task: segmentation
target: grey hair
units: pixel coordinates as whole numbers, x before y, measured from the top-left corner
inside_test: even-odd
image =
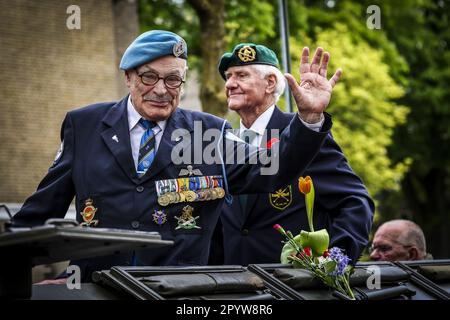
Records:
[[[189,68],[187,62],[187,60],[185,60],[184,72],[182,76],[183,80],[186,81],[187,77],[187,72]],[[182,83],[180,91],[180,96],[184,96],[185,92],[185,87],[184,89],[185,83],[186,82]]]
[[[396,219],[386,222],[389,223],[394,223],[399,224],[404,226],[405,228],[404,232],[399,236],[399,240],[405,245],[415,245],[420,252],[423,255],[422,259],[426,254],[426,242],[424,234],[420,226],[413,222],[413,221],[401,219]]]
[[[273,95],[275,102],[276,103],[285,90],[286,82],[285,78],[281,71],[277,68],[273,66],[269,65],[257,64],[253,64],[255,65],[249,65],[249,67],[251,67],[258,72],[263,79],[267,76],[273,74],[275,75],[277,82]]]

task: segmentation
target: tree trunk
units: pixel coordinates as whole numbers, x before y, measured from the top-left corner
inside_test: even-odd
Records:
[[[201,36],[201,49],[202,69],[200,72],[200,79],[201,85],[200,94],[200,98],[202,105],[202,110],[220,116],[226,115],[227,109],[226,100],[224,92],[224,82],[218,72],[217,67],[219,59],[226,49],[225,36],[224,13],[224,0],[186,0],[195,10],[200,20]]]
[[[405,177],[403,184],[403,190],[409,206],[413,213],[414,221],[420,225],[425,233],[427,244],[427,250],[436,258],[450,258],[450,238],[447,229],[450,224],[449,200],[444,193],[449,187],[445,185],[448,181],[448,176],[445,170],[437,168],[431,168],[424,177],[415,175],[412,169]]]
[[[441,168],[432,168],[426,177],[425,182],[431,188],[428,188],[427,206],[430,210],[428,212],[429,217],[423,217],[426,219],[431,219],[433,223],[429,231],[429,240],[431,248],[435,251],[435,258],[450,258],[449,245],[450,239],[448,231],[448,227],[450,222],[449,215],[449,202],[445,195],[445,190],[448,190],[445,185],[447,173]]]

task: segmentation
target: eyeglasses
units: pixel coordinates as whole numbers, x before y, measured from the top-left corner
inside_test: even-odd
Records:
[[[139,74],[136,68],[135,70],[136,72],[141,79],[142,83],[146,85],[152,86],[156,85],[159,80],[163,79],[165,86],[171,89],[175,89],[179,87],[185,82],[180,76],[176,75],[169,75],[165,77],[160,77],[157,73],[150,71]]]

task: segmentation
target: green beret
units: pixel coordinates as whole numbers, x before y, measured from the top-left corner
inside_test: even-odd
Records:
[[[242,43],[237,45],[236,45],[232,52],[228,52],[223,55],[220,60],[218,68],[219,72],[223,79],[225,79],[225,72],[229,67],[236,66],[242,66],[254,64],[260,64],[271,65],[278,68],[279,63],[275,53],[270,49],[265,46],[252,43]]]

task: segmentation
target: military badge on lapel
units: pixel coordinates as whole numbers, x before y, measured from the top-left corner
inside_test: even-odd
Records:
[[[291,185],[290,185],[283,188],[281,188],[274,192],[269,194],[269,201],[272,207],[273,207],[279,210],[283,210],[289,206],[292,202],[292,189]]]
[[[95,216],[97,209],[98,208],[95,208],[93,204],[93,199],[89,198],[85,200],[85,206],[82,212],[80,212],[84,222],[81,223],[81,226],[85,226],[89,227],[91,226],[95,226],[98,224],[98,220],[93,220]]]
[[[64,139],[61,143],[60,147],[57,152],[53,163],[53,166],[57,164],[61,158],[62,155],[64,150]]]
[[[194,208],[188,205],[187,205],[182,209],[182,213],[180,217],[175,216],[174,218],[178,221],[178,225],[175,229],[175,230],[182,229],[201,229],[201,227],[197,226],[197,222],[195,221],[200,217],[198,216],[195,217],[192,215]]]
[[[202,175],[202,172],[198,169],[193,169],[193,166],[189,164],[185,170],[184,168],[180,170],[179,174],[180,178],[182,176],[191,176],[196,175],[194,176]]]

